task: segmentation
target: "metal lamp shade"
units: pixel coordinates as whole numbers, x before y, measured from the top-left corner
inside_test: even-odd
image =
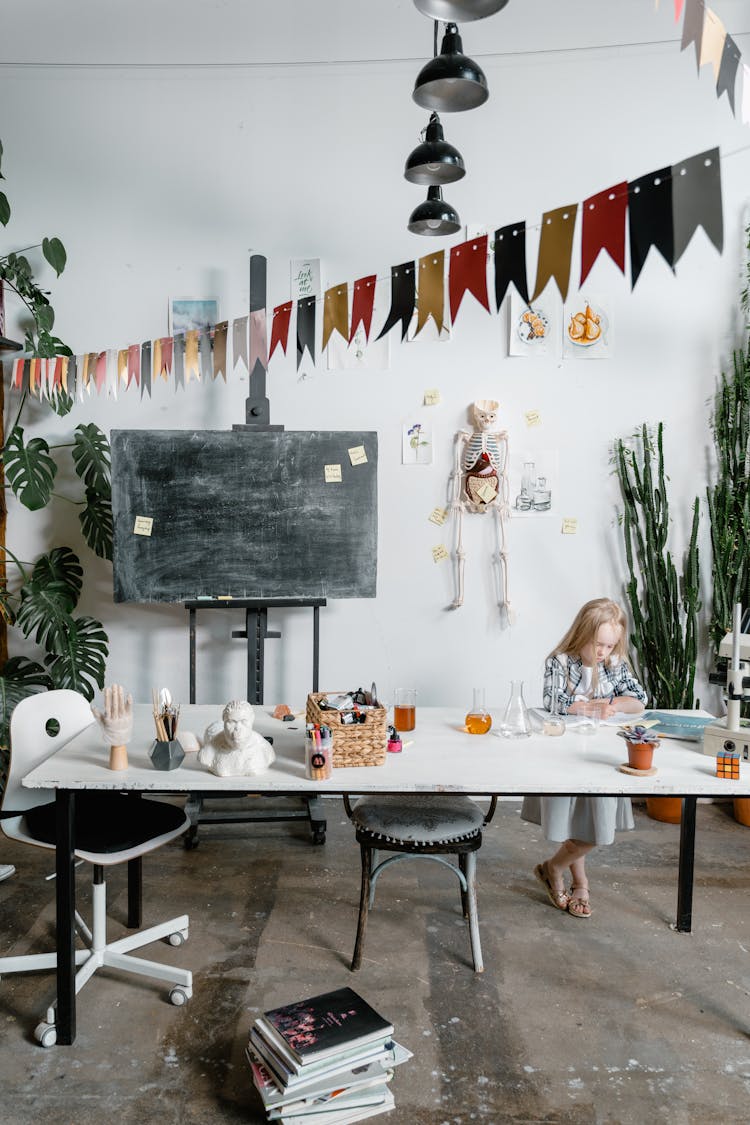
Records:
[[[443,200],[441,187],[431,186],[428,190],[427,200],[416,207],[409,218],[408,229],[413,233],[431,236],[436,236],[452,234],[458,231],[461,225],[458,214],[450,204]]]
[[[425,133],[425,140],[415,148],[406,161],[404,176],[411,183],[428,186],[455,182],[465,175],[464,161],[458,150],[444,140],[444,133],[437,114],[433,113]]]
[[[499,11],[507,5],[508,0],[414,0],[415,5],[420,12],[432,19],[444,22],[454,21],[459,23],[475,21],[492,15]]]
[[[486,77],[478,64],[462,53],[462,42],[455,24],[449,24],[442,42],[440,54],[431,59],[421,70],[416,80],[413,96],[415,102],[425,108],[441,112],[456,112],[475,108],[484,103],[489,95]]]

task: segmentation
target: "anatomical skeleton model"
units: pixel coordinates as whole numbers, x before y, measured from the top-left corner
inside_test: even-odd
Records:
[[[474,427],[472,431],[459,431],[455,438],[455,458],[452,488],[451,510],[456,519],[456,596],[452,607],[459,608],[464,602],[464,574],[466,553],[463,546],[463,514],[492,512],[497,533],[499,582],[498,587],[500,609],[504,609],[509,623],[512,619],[508,590],[508,556],[506,538],[506,525],[510,514],[509,503],[508,464],[508,432],[495,430],[499,405],[495,400],[478,400],[473,404],[472,412]]]

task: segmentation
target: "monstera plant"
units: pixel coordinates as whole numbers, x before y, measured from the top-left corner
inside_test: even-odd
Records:
[[[0,789],[7,769],[9,715],[18,701],[33,692],[52,687],[74,688],[91,700],[96,686],[103,686],[109,640],[99,620],[75,614],[83,583],[84,567],[70,546],[53,547],[32,562],[19,559],[7,545],[6,489],[9,485],[19,502],[32,513],[43,509],[61,494],[54,491],[61,451],[71,449],[74,472],[81,484],[81,496],[64,498],[80,507],[79,519],[83,540],[99,557],[112,558],[112,529],[110,459],[107,437],[93,424],[77,425],[72,440],[54,446],[41,437],[26,438],[21,421],[28,394],[24,390],[7,437],[4,416],[4,379],[0,379],[0,422],[4,436],[0,466]],[[25,308],[24,353],[44,358],[72,354],[63,341],[52,335],[55,317],[47,293],[36,283],[27,253],[39,248],[0,254],[0,308],[4,291],[15,296]],[[38,661],[26,656],[9,657],[8,628],[16,628],[42,651]],[[44,239],[40,246],[44,258],[59,276],[66,263],[66,251],[58,238]],[[69,394],[58,390],[46,400],[58,416],[65,416],[73,406]],[[11,214],[6,195],[0,191],[0,224],[6,225]]]

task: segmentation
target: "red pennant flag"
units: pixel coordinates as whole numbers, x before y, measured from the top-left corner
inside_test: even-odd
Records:
[[[62,381],[62,356],[56,356],[55,361],[54,370],[52,380],[53,387],[56,388],[60,386]]]
[[[16,389],[21,389],[23,382],[26,361],[21,358],[14,360],[12,386]]]
[[[101,389],[105,385],[106,377],[106,351],[101,351],[96,358],[95,375],[95,380],[97,393],[101,393]]]
[[[483,307],[490,312],[486,276],[488,235],[475,238],[450,249],[449,288],[451,321],[454,322],[465,291],[471,292]]]
[[[275,348],[280,344],[285,355],[286,355],[291,314],[293,302],[289,301],[273,308],[271,339],[269,353],[269,360],[273,355]]]
[[[682,12],[684,4],[684,0],[674,0],[674,16],[675,22],[678,22]]]
[[[604,248],[623,274],[625,270],[625,243],[628,190],[627,182],[622,182],[586,199],[583,204],[583,212],[581,246],[581,274],[580,285],[583,285],[601,250]]]
[[[349,343],[351,343],[361,322],[365,332],[365,338],[369,343],[369,337],[373,312],[376,282],[376,275],[368,275],[355,281],[352,301],[351,324]]]
[[[171,374],[173,363],[173,337],[161,338],[161,368],[160,375],[161,373],[166,381]]]

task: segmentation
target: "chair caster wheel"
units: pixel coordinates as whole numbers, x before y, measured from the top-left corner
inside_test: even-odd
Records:
[[[34,1032],[34,1037],[41,1046],[46,1048],[54,1046],[57,1041],[57,1037],[56,1026],[45,1021],[41,1021],[37,1026]]]
[[[315,845],[323,845],[326,841],[326,828],[320,829],[315,828],[312,832],[312,843]]]
[[[173,987],[169,994],[169,999],[172,1004],[176,1006],[182,1006],[187,1003],[188,999],[192,996],[192,989],[180,987]]]
[[[183,839],[184,850],[195,850],[199,844],[199,840],[197,835],[197,831],[190,831],[190,829]]]
[[[173,933],[168,936],[167,940],[170,946],[177,947],[185,943],[188,938],[189,932],[186,928],[186,930]]]

